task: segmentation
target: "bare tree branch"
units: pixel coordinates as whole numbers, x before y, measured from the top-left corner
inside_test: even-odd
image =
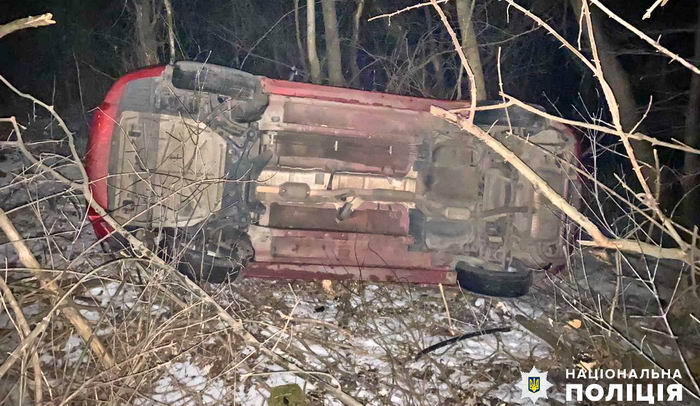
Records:
[[[651,17],[651,15],[656,8],[660,6],[662,7],[666,5],[668,1],[669,0],[656,0],[646,11],[642,18],[643,19],[647,19]]]
[[[116,365],[110,352],[98,337],[93,332],[88,322],[79,312],[71,299],[65,298],[59,306],[59,310],[74,327],[79,335],[89,346],[96,357],[102,364],[105,369],[111,369]],[[29,249],[9,218],[5,215],[4,211],[0,208],[0,228],[6,234],[19,256],[21,262],[30,270],[42,269],[42,267]],[[63,292],[54,279],[50,278],[45,273],[33,271],[34,275],[41,283],[42,288],[58,298],[63,297]]]
[[[6,24],[0,25],[0,38],[17,31],[29,28],[35,28],[55,24],[52,13],[47,13],[37,16],[31,16],[24,18],[18,19]]]
[[[174,65],[176,58],[175,38],[174,25],[174,13],[172,5],[171,0],[164,0],[165,9],[167,18],[166,22],[169,44],[169,52],[170,58],[169,63]]]
[[[375,16],[369,18],[367,21],[372,21],[378,19],[385,18],[389,18],[411,10],[420,8],[432,5],[432,1],[430,2],[426,2],[408,6],[396,11]],[[450,0],[437,0],[437,3],[440,4],[448,2]]]
[[[665,47],[661,45],[658,41],[650,37],[643,32],[614,13],[598,0],[588,0],[603,12],[618,23],[633,33],[673,61],[679,62],[682,65],[694,73],[700,75],[700,68],[699,68]]]
[[[450,37],[455,50],[457,52],[463,67],[470,81],[470,97],[469,114],[467,120],[470,125],[473,124],[478,99],[476,80],[474,72],[455,32],[441,7],[436,0],[430,0],[433,7],[437,12]]]
[[[9,305],[15,315],[17,322],[18,331],[21,339],[28,337],[31,331],[30,327],[14,295],[3,278],[0,278],[0,290],[1,290],[5,300]],[[41,363],[39,357],[38,351],[32,351],[31,358],[32,366],[34,374],[34,386],[35,396],[34,400],[36,404],[41,404],[43,399],[43,373],[41,369]]]
[[[445,119],[458,125],[464,130],[483,142],[510,164],[531,183],[537,192],[542,194],[551,203],[579,225],[592,237],[592,241],[580,241],[582,245],[592,246],[648,255],[659,258],[679,260],[686,262],[690,261],[688,254],[685,250],[674,248],[667,248],[635,240],[623,239],[611,239],[605,236],[597,226],[563,197],[556,192],[552,187],[514,153],[503,144],[485,131],[462,117],[436,106],[432,106],[431,113],[436,116]]]
[[[645,135],[641,133],[625,133],[609,127],[568,119],[551,114],[534,107],[506,93],[501,94],[508,102],[504,104],[489,106],[487,107],[502,108],[513,105],[517,106],[525,110],[544,118],[564,124],[587,129],[613,135],[621,136],[624,135],[631,139],[648,142],[653,146],[663,147],[686,152],[692,154],[700,154],[700,149],[694,148],[676,140],[673,143],[659,140],[659,139]],[[451,110],[456,113],[459,110]],[[482,108],[477,108],[478,112]]]

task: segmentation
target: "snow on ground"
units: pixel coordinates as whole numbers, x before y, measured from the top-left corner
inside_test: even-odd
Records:
[[[306,363],[321,370],[330,363],[346,376],[335,376],[349,393],[353,393],[369,405],[398,404],[463,404],[453,394],[471,394],[484,404],[519,403],[520,396],[514,385],[520,377],[521,363],[531,366],[539,360],[552,360],[551,351],[540,340],[517,328],[508,333],[474,338],[439,350],[416,361],[414,357],[421,349],[450,337],[441,297],[437,289],[391,285],[350,284],[358,292],[345,298],[330,298],[318,290],[318,284],[294,284],[294,293],[282,282],[243,281],[244,285],[257,288],[257,299],[266,303],[283,302],[294,320],[314,320],[335,325],[342,329],[329,334],[323,326],[303,326],[298,330],[292,328],[287,334],[304,341],[308,349]],[[512,308],[505,302],[467,296],[450,289],[448,303],[462,305],[462,309],[452,307],[455,328],[459,334],[476,329],[478,324],[489,326],[497,323],[512,325]],[[281,383],[278,375],[264,380],[268,385],[299,382],[299,378],[289,375],[291,379]],[[284,326],[277,323],[277,328],[267,329],[269,336],[282,331]],[[531,314],[536,312],[526,304],[518,302],[519,312],[529,309]],[[503,380],[488,375],[497,372]],[[260,291],[260,286],[270,286],[266,291]],[[315,335],[316,331],[326,333],[321,336]],[[337,348],[350,348],[346,352]]]
[[[152,400],[157,403],[165,403],[171,405],[184,405],[189,403],[191,399],[190,394],[194,391],[201,399],[201,403],[206,404],[210,404],[223,401],[227,392],[224,383],[219,379],[211,379],[207,376],[211,366],[206,366],[202,368],[192,363],[191,358],[185,361],[172,363],[165,372],[163,377],[154,383]],[[143,406],[151,402],[138,402]]]
[[[334,378],[322,377],[368,405],[465,404],[466,399],[480,399],[479,404],[519,404],[519,394],[514,387],[520,371],[552,356],[549,348],[530,334],[515,327],[512,332],[473,338],[436,351],[416,361],[412,359],[421,349],[450,337],[441,298],[438,289],[389,285],[348,284],[352,294],[334,298],[327,296],[317,283],[294,283],[245,280],[219,297],[221,304],[233,297],[229,305],[244,306],[251,331],[280,355],[291,349],[296,356],[303,348],[305,369],[331,374]],[[142,385],[143,396],[134,399],[137,405],[231,404],[266,406],[270,387],[292,383],[298,383],[317,404],[334,405],[342,404],[331,396],[323,394],[314,378],[296,376],[247,348],[237,350],[239,357],[236,363],[249,356],[244,369],[223,372],[232,362],[223,365],[210,353],[196,349],[183,355],[160,354],[157,358],[162,363],[151,381]],[[497,324],[514,325],[511,319],[513,309],[509,303],[467,296],[449,289],[447,293],[456,333],[471,331],[480,323],[484,326]],[[90,311],[88,319],[95,323],[101,318],[118,319],[137,306],[138,290],[128,285],[118,291],[119,283],[113,281],[87,290],[81,303],[88,303],[87,299],[110,311],[103,317],[104,311]],[[42,363],[72,369],[84,365],[89,355],[79,337],[73,333],[66,337],[58,352],[42,354]],[[148,312],[161,324],[171,322],[169,306],[154,303]],[[111,337],[113,328],[105,328],[103,321],[96,333],[103,337]],[[181,351],[194,338],[180,331]],[[35,306],[26,308],[28,314],[40,314]],[[209,338],[209,346],[221,346],[214,338]],[[253,301],[244,292],[257,292]],[[522,312],[523,303],[517,303]]]
[[[548,346],[522,328],[512,319],[517,313],[542,320],[543,309],[551,306],[545,291],[538,290],[526,300],[500,300],[470,296],[455,289],[447,289],[445,296],[450,312],[449,319],[439,289],[432,287],[334,282],[332,295],[317,282],[242,280],[237,285],[204,286],[208,292],[270,350],[298,364],[307,374],[294,374],[254,350],[217,318],[211,310],[165,273],[146,264],[139,268],[118,255],[104,253],[86,224],[80,200],[67,194],[43,199],[62,190],[47,178],[23,172],[23,164],[16,154],[5,154],[0,167],[0,200],[4,209],[21,208],[9,215],[42,265],[63,271],[61,281],[65,289],[75,287],[73,298],[82,315],[92,324],[95,333],[122,364],[122,378],[106,377],[78,335],[55,314],[37,349],[47,378],[54,388],[51,394],[56,400],[68,397],[79,400],[117,396],[128,404],[149,405],[229,404],[246,405],[266,405],[272,387],[295,382],[303,389],[312,405],[341,405],[337,398],[325,391],[320,379],[368,405],[472,405],[520,404],[515,386],[522,370],[556,368],[556,360]],[[50,301],[28,288],[34,283],[22,269],[12,246],[0,236],[0,262],[8,269],[7,280],[14,286],[29,324],[35,325],[50,310]],[[512,326],[511,332],[472,338],[414,359],[422,349],[458,334],[494,326]],[[0,352],[5,355],[19,343],[11,318],[4,307],[0,313]],[[72,285],[92,271],[79,287]],[[11,377],[21,384],[16,372]]]

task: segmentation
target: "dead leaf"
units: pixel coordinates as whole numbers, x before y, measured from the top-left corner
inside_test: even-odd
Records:
[[[330,280],[322,280],[322,286],[327,295],[332,298],[335,298],[337,295],[333,288],[332,281]]]
[[[597,362],[595,361],[588,362],[582,361],[581,360],[578,364],[579,366],[585,370],[590,371],[595,367],[597,366]]]
[[[569,326],[575,329],[578,329],[582,327],[582,321],[579,319],[573,319],[568,322],[568,324]]]

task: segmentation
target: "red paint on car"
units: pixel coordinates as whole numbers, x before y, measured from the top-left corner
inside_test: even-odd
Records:
[[[109,175],[109,165],[112,136],[115,128],[120,99],[128,83],[135,80],[159,76],[165,68],[163,65],[139,70],[125,75],[116,81],[107,94],[103,103],[99,106],[94,115],[84,163],[88,176],[91,181],[90,187],[95,203],[108,210],[108,200],[107,179]],[[89,207],[88,216],[98,237],[103,239],[113,231],[103,218],[93,209]]]

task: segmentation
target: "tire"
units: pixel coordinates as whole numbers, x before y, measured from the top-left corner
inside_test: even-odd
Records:
[[[194,280],[212,283],[235,282],[238,278],[241,271],[253,256],[252,246],[246,234],[232,228],[225,227],[212,230],[200,231],[192,238],[181,239],[179,244],[181,253],[177,265],[177,270]]]
[[[227,97],[238,102],[229,113],[232,119],[241,122],[249,122],[258,120],[268,105],[268,97],[262,90],[262,86],[259,77],[243,71],[216,65],[185,61],[176,63],[173,70],[172,82],[175,87],[181,89],[209,93]]]
[[[191,279],[196,281],[214,283],[235,282],[238,278],[241,271],[253,257],[252,245],[247,235],[233,228],[225,229],[222,231],[224,246],[228,248],[223,251],[221,245],[211,243],[207,238],[217,233],[222,229],[212,230],[205,232],[200,230],[194,237],[183,232],[176,238],[172,229],[165,232],[164,237],[156,247],[152,247],[162,259],[169,263],[175,263],[177,270]],[[105,253],[113,253],[130,248],[130,243],[123,237],[117,233],[102,242],[101,247]],[[219,252],[217,256],[205,254],[205,252]],[[129,228],[128,231],[133,232],[135,228]]]
[[[236,262],[201,254],[200,252],[192,251],[184,253],[178,265],[178,271],[196,281],[213,283],[218,284],[226,282],[235,282],[238,278],[244,266]]]
[[[513,298],[523,296],[527,294],[532,283],[532,271],[528,270],[500,271],[492,271],[469,265],[461,261],[456,264],[457,280],[460,287],[470,292],[486,296],[508,298]]]

